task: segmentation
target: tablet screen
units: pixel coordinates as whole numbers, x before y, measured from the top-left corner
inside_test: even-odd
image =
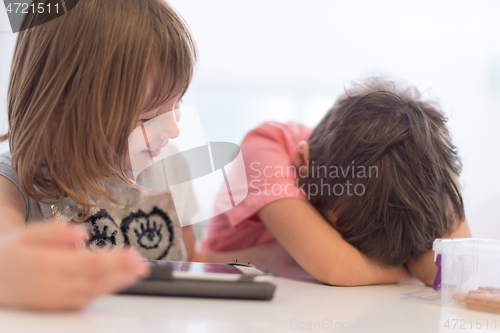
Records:
[[[224,281],[233,281],[248,280],[242,276],[250,276],[253,282],[271,282],[271,275],[264,274],[253,266],[241,265],[236,267],[226,264],[221,264],[190,262],[179,262],[155,260],[148,260],[151,266],[151,273],[148,279],[153,280],[169,280],[173,279],[188,280],[201,280]]]
[[[202,263],[192,262],[170,262],[173,267],[172,275],[174,278],[189,279],[223,280],[227,281],[232,280],[238,280],[244,272],[232,266],[221,264]]]
[[[240,275],[243,273],[235,267],[223,264],[200,263],[196,262],[172,262],[174,272],[186,272],[203,274],[204,273],[230,274],[236,274]]]

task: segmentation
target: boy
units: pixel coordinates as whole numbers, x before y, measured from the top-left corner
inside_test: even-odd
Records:
[[[246,135],[241,147],[247,171],[247,183],[231,188],[233,192],[248,185],[249,195],[241,204],[209,221],[200,249],[206,252],[204,260],[219,261],[237,256],[261,266],[260,261],[267,261],[269,266],[283,264],[279,249],[270,245],[276,240],[304,270],[321,282],[334,285],[357,285],[399,282],[406,274],[405,267],[427,285],[431,285],[437,270],[433,264],[432,242],[438,237],[470,237],[458,181],[462,165],[445,126],[446,119],[436,103],[424,100],[415,88],[380,79],[371,79],[346,91],[313,131],[296,123],[265,123]],[[275,270],[278,275],[290,275],[289,271]]]

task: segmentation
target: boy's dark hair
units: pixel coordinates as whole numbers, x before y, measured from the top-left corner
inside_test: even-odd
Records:
[[[300,180],[306,189],[316,184],[319,195],[310,196],[311,203],[321,212],[332,210],[337,214],[337,220],[332,223],[344,239],[374,261],[390,266],[400,266],[410,257],[416,257],[431,249],[433,240],[451,232],[465,217],[458,179],[461,169],[461,163],[455,147],[452,143],[446,125],[447,120],[436,102],[423,100],[417,88],[375,77],[346,91],[345,95],[341,96],[314,130],[309,140],[310,155],[309,168],[317,169]],[[338,174],[326,172],[326,168],[338,170]],[[336,190],[327,193],[323,190],[334,189],[337,184]],[[340,192],[340,186],[344,187],[341,195],[333,194]]]

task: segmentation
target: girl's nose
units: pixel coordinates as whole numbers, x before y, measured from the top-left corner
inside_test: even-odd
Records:
[[[176,138],[179,136],[180,132],[176,117],[175,116],[175,112],[171,111],[165,114],[166,119],[165,124],[162,128],[161,132],[159,133],[159,137],[162,139],[166,140]]]
[[[175,116],[174,112],[171,111],[158,116],[152,123],[150,127],[146,130],[150,145],[152,149],[156,149],[164,147],[168,144],[169,139],[173,139],[178,137],[180,133],[179,127]]]

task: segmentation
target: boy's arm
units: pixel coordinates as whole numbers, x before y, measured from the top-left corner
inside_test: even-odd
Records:
[[[341,236],[317,211],[309,202],[300,199],[290,198],[275,201],[265,206],[258,211],[258,216],[278,241],[301,267],[319,281],[330,285],[352,286],[373,284],[396,283],[408,275],[405,267],[387,268],[373,263],[353,246],[346,242]]]
[[[285,250],[281,245],[275,241],[270,243],[264,244],[242,249],[226,251],[202,252],[197,253],[192,257],[192,261],[219,263],[237,262],[242,263],[249,263],[254,265],[260,270],[266,273],[269,273],[275,276],[299,279],[313,279],[310,275],[301,268]]]
[[[407,266],[410,273],[429,286],[432,286],[434,280],[437,273],[437,268],[434,262],[434,252],[435,251],[431,250],[416,258],[409,258],[406,263]],[[467,221],[462,221],[458,226],[455,231],[448,235],[444,235],[443,238],[467,238],[471,237],[471,233]]]

